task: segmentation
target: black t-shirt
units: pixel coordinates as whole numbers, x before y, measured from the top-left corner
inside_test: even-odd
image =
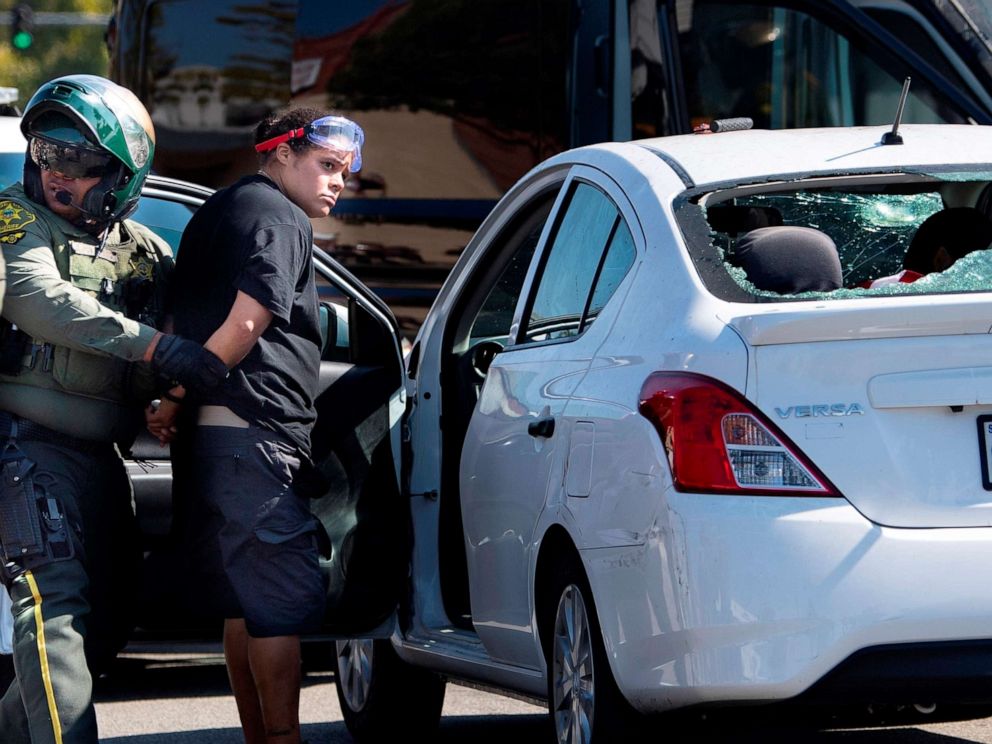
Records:
[[[321,340],[312,255],[312,226],[304,212],[263,175],[248,176],[209,197],[187,225],[178,251],[170,301],[177,334],[203,344],[225,321],[240,289],[274,314],[271,323],[246,357],[232,369],[222,387],[195,400],[199,403],[227,406],[247,421],[286,435],[309,456],[310,432],[315,418],[314,399],[317,393]]]

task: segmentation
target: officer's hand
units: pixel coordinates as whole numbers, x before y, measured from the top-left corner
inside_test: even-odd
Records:
[[[217,386],[226,378],[228,371],[222,360],[199,344],[176,335],[162,334],[152,354],[151,369],[172,381],[177,381],[187,388],[197,391],[209,390]]]

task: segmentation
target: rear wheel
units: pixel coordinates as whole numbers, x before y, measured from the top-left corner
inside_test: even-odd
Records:
[[[631,730],[639,717],[622,696],[614,680],[604,648],[590,589],[581,569],[566,565],[560,570],[555,584],[558,601],[548,624],[548,702],[557,742],[561,744],[594,744],[613,740]]]
[[[375,742],[399,738],[418,740],[435,732],[439,725],[445,692],[445,680],[436,674],[405,663],[398,657],[389,640],[355,640],[336,642],[336,691],[346,726],[357,742]]]

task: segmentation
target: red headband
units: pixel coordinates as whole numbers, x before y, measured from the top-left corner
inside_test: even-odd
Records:
[[[256,152],[261,152],[273,149],[283,142],[287,142],[292,139],[301,138],[306,134],[304,128],[299,128],[274,137],[255,145]]]

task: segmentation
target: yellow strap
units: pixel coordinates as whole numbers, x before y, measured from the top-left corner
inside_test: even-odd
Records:
[[[31,571],[26,571],[25,575],[34,599],[34,612],[37,635],[37,645],[43,681],[53,728],[53,733],[56,744],[62,744],[62,738],[61,725],[56,704],[48,661],[42,610],[42,598],[36,582]]]

